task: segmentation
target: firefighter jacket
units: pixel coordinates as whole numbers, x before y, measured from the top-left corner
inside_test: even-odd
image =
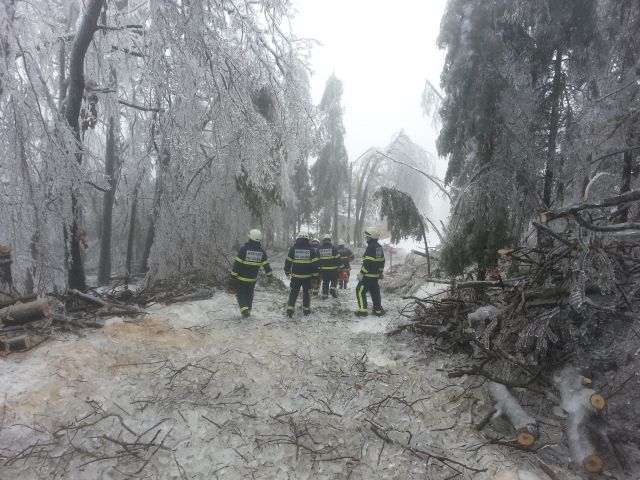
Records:
[[[367,247],[365,251],[362,265],[361,272],[365,278],[373,278],[378,279],[384,271],[385,259],[383,249],[377,240],[371,239],[368,243]]]
[[[321,271],[337,271],[342,265],[341,257],[337,249],[329,242],[323,242],[318,248],[318,254],[319,258],[318,263],[318,269]]]
[[[286,274],[299,279],[309,279],[317,274],[318,258],[316,249],[312,247],[307,239],[297,239],[295,244],[289,250],[284,266],[284,270]]]
[[[351,268],[349,263],[354,260],[354,256],[352,251],[348,248],[344,246],[338,247],[338,252],[340,255],[343,270],[349,270],[349,272]]]
[[[272,276],[272,270],[268,261],[266,252],[262,248],[260,243],[250,239],[245,245],[241,247],[237,255],[234,260],[234,264],[230,274],[234,279],[241,282],[254,283],[256,282],[260,267],[263,267],[267,276]]]

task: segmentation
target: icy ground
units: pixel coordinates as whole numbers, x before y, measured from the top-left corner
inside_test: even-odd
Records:
[[[352,313],[355,308],[353,285],[336,300],[312,299],[313,314],[303,318],[299,308],[293,320],[285,318],[286,291],[257,288],[252,318],[240,319],[233,297],[221,292],[209,300],[151,308],[146,319],[134,323],[115,317],[103,329],[51,340],[32,351],[0,359],[0,479],[62,478],[83,479],[159,478],[194,479],[341,479],[548,478],[527,461],[528,456],[486,442],[469,426],[490,409],[465,394],[465,390],[443,372],[453,361],[447,354],[426,354],[408,333],[388,338],[382,334],[395,321],[404,302],[398,297],[384,296],[388,317],[357,320]],[[506,477],[504,470],[518,468],[537,473]],[[436,456],[449,457],[446,467]],[[561,471],[560,478],[577,478]]]

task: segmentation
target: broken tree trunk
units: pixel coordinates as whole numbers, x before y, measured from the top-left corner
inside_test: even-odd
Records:
[[[554,381],[561,397],[561,408],[568,414],[566,430],[567,439],[572,460],[577,465],[581,465],[584,470],[590,473],[600,473],[604,467],[604,461],[602,457],[597,451],[590,438],[588,425],[594,415],[602,410],[606,403],[604,397],[593,390],[584,387],[583,377],[572,367],[566,367],[554,376]]]
[[[501,416],[505,416],[509,420],[516,430],[516,437],[519,444],[525,447],[531,447],[539,437],[539,432],[535,418],[531,416],[523,409],[519,403],[508,390],[506,386],[502,384],[494,382],[488,382],[488,389],[491,396],[495,403],[495,408],[496,412],[494,418]]]
[[[0,310],[0,321],[5,325],[16,325],[23,324],[28,322],[40,320],[49,316],[50,312],[48,300],[44,298],[22,304],[17,304],[4,308]]]

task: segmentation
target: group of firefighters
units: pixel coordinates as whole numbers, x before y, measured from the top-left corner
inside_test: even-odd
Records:
[[[300,231],[297,235],[294,245],[289,249],[284,266],[285,274],[290,281],[290,292],[286,312],[289,318],[293,317],[297,298],[302,288],[302,310],[304,315],[311,314],[311,295],[319,295],[321,290],[322,299],[327,299],[329,295],[337,299],[337,289],[347,289],[351,268],[350,263],[355,257],[342,239],[339,240],[337,249],[332,243],[331,235],[326,234],[322,236],[322,241],[311,237],[308,232]],[[235,258],[229,281],[229,291],[235,293],[241,313],[244,317],[249,317],[251,313],[255,285],[260,267],[264,268],[267,278],[274,276],[265,251],[261,245],[262,235],[259,230],[253,229],[249,232],[247,243],[241,247]],[[368,315],[367,302],[367,292],[371,295],[374,314],[380,316],[384,315],[378,281],[382,278],[385,262],[383,248],[378,242],[380,235],[377,229],[369,226],[364,233],[367,244],[360,271],[357,275],[356,297],[358,302],[357,316],[363,317]]]

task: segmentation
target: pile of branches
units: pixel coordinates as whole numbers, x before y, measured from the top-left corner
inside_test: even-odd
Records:
[[[114,316],[125,316],[138,318],[147,313],[136,307],[120,302],[108,301],[100,297],[75,290],[70,290],[63,294],[54,293],[46,297],[26,296],[4,300],[0,309],[0,354],[29,350],[42,343],[57,332],[91,328],[100,328],[104,326],[104,318]]]
[[[592,346],[606,338],[611,341],[602,350],[607,352],[618,334],[633,336],[640,317],[640,223],[627,220],[639,216],[640,190],[634,190],[596,202],[588,202],[567,206],[543,213],[531,226],[537,234],[537,245],[500,249],[502,268],[494,270],[492,279],[481,281],[450,281],[449,295],[423,298],[411,296],[403,314],[409,321],[387,333],[391,334],[408,330],[435,338],[434,347],[446,351],[457,350],[470,354],[473,362],[470,366],[449,372],[450,377],[479,376],[485,380],[494,410],[489,416],[506,416],[517,432],[516,445],[530,449],[539,437],[537,423],[508,389],[535,392],[544,399],[553,398],[550,407],[562,408],[567,417],[565,436],[574,462],[589,472],[601,472],[608,452],[623,468],[629,463],[616,442],[640,442],[640,436],[623,428],[611,426],[602,416],[606,399],[592,388],[592,381],[586,372],[599,370],[590,364]],[[640,392],[640,379],[631,375],[623,384]],[[640,350],[627,349],[625,357],[638,364]],[[545,401],[537,399],[539,410]]]

